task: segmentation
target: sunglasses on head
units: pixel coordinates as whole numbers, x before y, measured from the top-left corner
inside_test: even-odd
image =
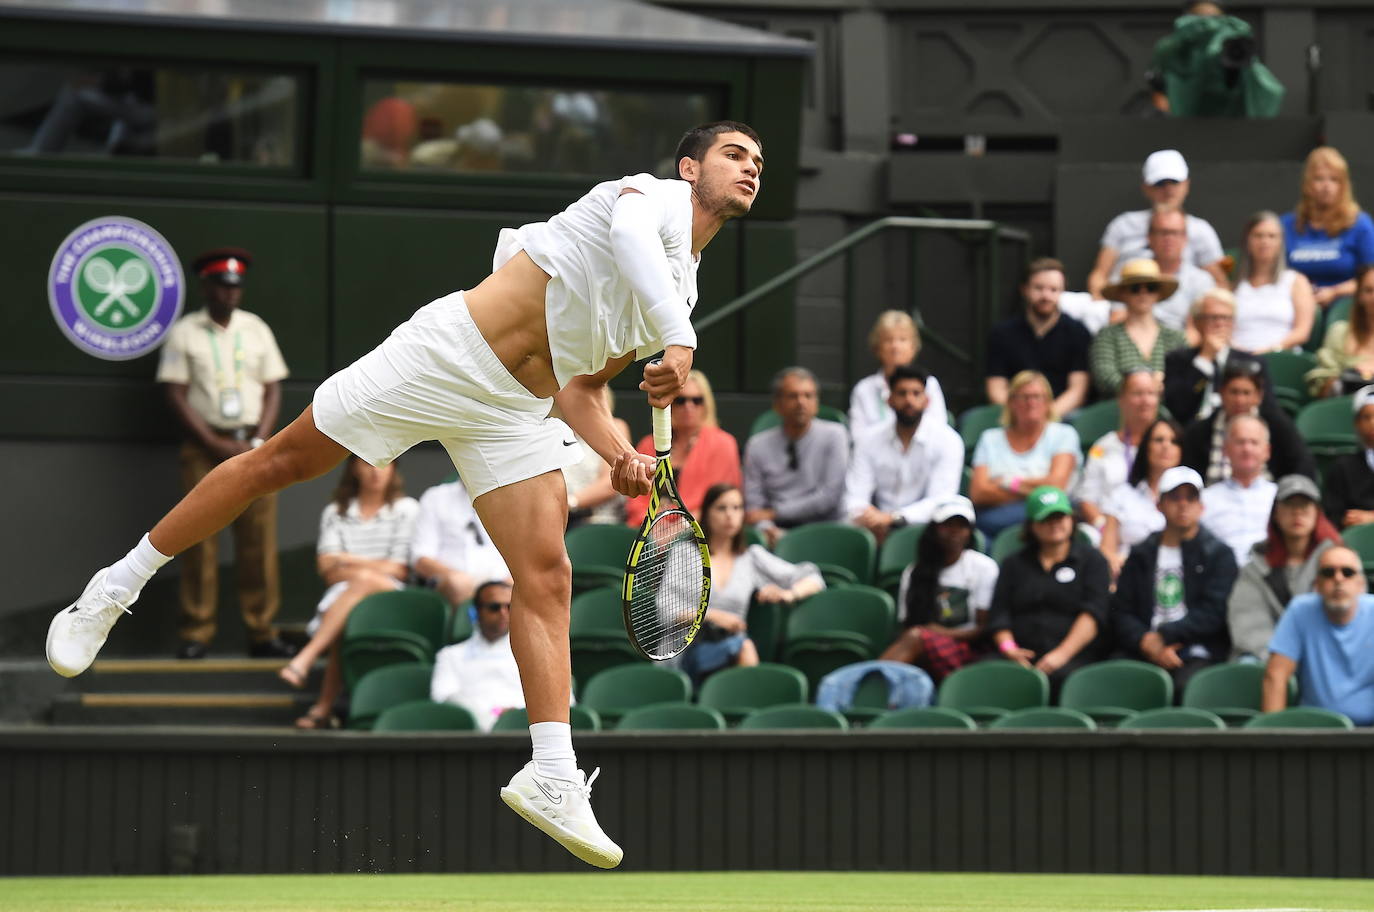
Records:
[[[482,611],[496,612],[505,609],[509,609],[511,604],[508,600],[505,602],[487,602],[480,605]]]
[[[1146,292],[1157,293],[1161,288],[1160,284],[1151,282],[1145,283],[1133,283],[1126,286],[1127,292],[1132,294]]]
[[[699,407],[703,406],[705,402],[705,396],[677,396],[673,401],[673,405],[680,407],[689,404]]]
[[[1338,573],[1343,577],[1347,579],[1353,578],[1360,572],[1358,569],[1347,566],[1328,566],[1326,567],[1321,567],[1318,572],[1320,577],[1324,579],[1334,579]]]

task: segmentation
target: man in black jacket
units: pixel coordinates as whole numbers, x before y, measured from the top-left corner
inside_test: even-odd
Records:
[[[1374,399],[1374,385],[1361,388],[1353,395],[1354,429],[1360,444],[1358,452],[1341,456],[1325,470],[1323,481],[1323,510],[1338,529],[1374,522],[1374,455]]]
[[[1181,466],[1166,470],[1159,483],[1159,503],[1166,527],[1132,548],[1118,581],[1111,609],[1119,646],[1130,656],[1157,664],[1173,676],[1176,694],[1181,695],[1190,677],[1200,669],[1226,659],[1230,649],[1227,622],[1227,599],[1238,572],[1232,550],[1200,524],[1202,479],[1194,470]]]
[[[1316,481],[1316,464],[1294,423],[1281,409],[1266,401],[1262,362],[1252,358],[1241,359],[1233,355],[1223,368],[1220,386],[1220,405],[1210,417],[1195,421],[1186,427],[1182,443],[1182,464],[1194,468],[1209,484],[1231,477],[1224,451],[1226,429],[1231,418],[1243,414],[1255,415],[1264,421],[1269,431],[1271,451],[1267,468],[1270,477],[1276,478],[1291,474],[1302,474]]]
[[[1231,292],[1221,288],[1214,288],[1203,295],[1192,307],[1190,316],[1200,344],[1166,353],[1163,404],[1175,420],[1186,427],[1196,420],[1210,417],[1221,407],[1220,392],[1223,373],[1230,363],[1251,362],[1260,380],[1265,410],[1279,408],[1263,359],[1231,347],[1235,315],[1235,299]]]

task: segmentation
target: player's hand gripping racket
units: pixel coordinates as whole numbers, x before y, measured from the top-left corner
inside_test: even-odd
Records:
[[[677,490],[670,460],[671,428],[669,408],[653,408],[653,434],[657,461],[649,508],[628,556],[623,588],[623,615],[631,643],[648,659],[663,660],[679,655],[691,644],[703,621],[710,595],[710,563],[706,539],[696,519],[683,506]]]

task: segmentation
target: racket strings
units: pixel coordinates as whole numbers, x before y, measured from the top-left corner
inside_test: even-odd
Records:
[[[629,618],[634,638],[652,656],[665,658],[679,653],[687,646],[687,638],[695,623],[700,603],[703,572],[703,559],[690,516],[681,511],[669,510],[659,515],[650,526],[636,566],[629,608]]]

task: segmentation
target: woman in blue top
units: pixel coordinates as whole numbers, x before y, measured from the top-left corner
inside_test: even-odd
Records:
[[[1335,148],[1324,146],[1313,150],[1307,158],[1303,175],[1301,197],[1294,211],[1281,216],[1289,265],[1309,279],[1314,287],[1314,298],[1319,307],[1325,309],[1337,298],[1353,295],[1356,289],[1355,273],[1359,266],[1374,262],[1374,223],[1354,200],[1347,161]]]

